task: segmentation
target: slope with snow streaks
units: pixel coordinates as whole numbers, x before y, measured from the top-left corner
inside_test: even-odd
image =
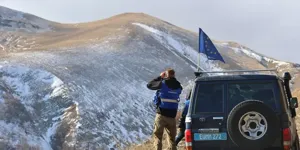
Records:
[[[61,50],[42,52],[25,52],[14,54],[8,59],[9,63],[20,63],[39,68],[45,68],[51,72],[59,76],[61,80],[66,84],[70,92],[69,96],[78,102],[78,109],[80,116],[80,126],[77,131],[76,140],[76,149],[83,149],[88,148],[95,149],[121,148],[132,143],[140,143],[149,138],[153,128],[153,119],[155,114],[150,103],[154,92],[147,89],[146,84],[160,72],[169,67],[173,67],[177,72],[177,76],[184,86],[190,80],[194,78],[193,71],[190,64],[179,58],[157,41],[150,39],[139,40],[145,35],[140,35],[128,39],[126,37],[116,38],[112,38],[124,44],[122,47],[117,47],[105,42],[101,44],[80,47]]]
[[[13,65],[8,65],[5,62],[0,68],[0,92],[1,90],[0,99],[0,118],[1,122],[0,135],[0,139],[3,139],[2,144],[7,145],[14,148],[26,145],[33,148],[39,148],[49,150],[57,146],[61,146],[55,141],[57,136],[57,130],[67,121],[77,123],[76,118],[72,118],[68,117],[57,120],[52,120],[52,118],[60,116],[64,117],[65,112],[69,110],[65,108],[72,106],[72,101],[68,100],[67,95],[67,90],[64,86],[62,81],[54,75],[42,70],[30,68],[25,66]],[[66,136],[61,130],[60,136]],[[6,129],[11,128],[10,131]]]
[[[7,149],[14,148],[12,147],[19,148],[25,145],[28,145],[28,147],[39,149],[48,150],[52,150],[51,145],[46,141],[44,139],[37,135],[28,134],[28,132],[24,127],[20,127],[19,125],[12,123],[8,123],[4,121],[1,120],[0,122],[0,147],[2,149],[6,148]],[[5,147],[1,147],[1,146],[5,144],[7,146]]]
[[[190,60],[195,64],[198,64],[199,60],[199,54],[194,48],[190,46],[185,44],[182,39],[179,38],[174,35],[170,34],[164,32],[144,24],[138,23],[131,23],[134,25],[141,27],[146,30],[152,33],[151,35],[163,45],[167,47],[170,50],[178,53],[182,56],[181,57],[183,56]],[[207,71],[219,71],[223,70],[223,69],[214,63],[208,60],[206,56],[202,54],[200,56],[201,69]]]
[[[241,53],[246,55],[257,60],[258,62],[263,63],[270,63],[276,65],[273,67],[279,68],[277,67],[282,67],[292,64],[287,62],[281,61],[280,61],[264,56],[257,53],[250,49],[240,45],[236,43],[233,45],[237,45],[235,46],[232,45],[232,42],[227,43],[225,42],[222,43],[218,45],[223,46],[232,49],[235,53],[240,54],[242,54]],[[269,65],[271,64],[267,64],[265,65]]]

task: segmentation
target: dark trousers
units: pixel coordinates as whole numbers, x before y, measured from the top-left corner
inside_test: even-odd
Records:
[[[175,142],[177,146],[178,144],[181,140],[182,140],[185,135],[185,129],[181,128],[180,129],[180,130],[176,137]]]

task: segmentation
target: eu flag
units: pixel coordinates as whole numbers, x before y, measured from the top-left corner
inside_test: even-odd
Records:
[[[216,48],[212,42],[209,38],[203,31],[200,27],[199,30],[199,52],[202,53],[206,54],[207,58],[210,60],[219,60],[225,63],[225,62],[221,55]]]

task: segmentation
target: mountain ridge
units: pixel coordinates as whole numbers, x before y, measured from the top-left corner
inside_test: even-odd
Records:
[[[68,28],[69,31],[72,32],[77,29],[81,27],[85,30],[87,30],[86,27],[89,30],[94,31],[100,28],[101,30],[101,26],[122,23],[122,26],[131,25],[131,24],[136,22],[148,25],[155,27],[161,25],[165,28],[169,28],[184,31],[194,34],[196,36],[198,36],[196,32],[191,31],[175,25],[161,19],[142,12],[127,12],[120,14],[104,18],[104,19],[86,22],[76,23],[61,23],[53,21],[50,21],[46,19],[33,15],[23,12],[8,8],[1,6],[0,7],[0,8],[9,10],[12,12],[20,12],[25,14],[30,15],[43,20],[49,21],[50,23],[59,24],[60,27],[64,26],[66,26],[62,28]],[[225,42],[235,47],[238,45],[239,47],[243,47],[252,51],[254,51],[244,45],[241,45],[236,42],[232,41],[219,41],[211,39],[216,43],[220,43]],[[254,52],[262,56],[264,55],[257,52]],[[268,58],[276,60],[278,60],[274,58],[268,57]],[[95,27],[96,25],[96,28],[92,28]],[[288,62],[291,63],[293,62]]]

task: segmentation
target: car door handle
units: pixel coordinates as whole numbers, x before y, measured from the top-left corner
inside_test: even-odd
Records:
[[[223,120],[225,118],[223,117],[213,117],[213,120]]]

